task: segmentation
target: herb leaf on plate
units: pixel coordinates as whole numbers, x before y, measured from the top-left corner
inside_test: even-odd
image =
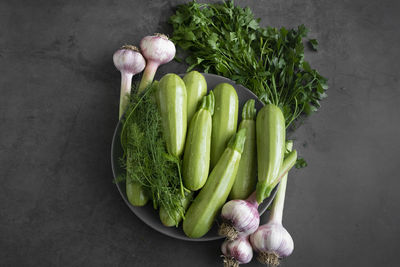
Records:
[[[128,106],[121,134],[121,142],[124,149],[124,156],[126,159],[124,166],[126,169],[126,179],[142,184],[151,196],[153,201],[153,205],[155,209],[163,207],[173,220],[175,214],[184,215],[184,210],[181,201],[184,196],[184,190],[180,172],[181,164],[180,160],[169,154],[166,149],[166,145],[162,135],[161,118],[156,104],[153,97],[153,92],[156,86],[150,86],[141,94],[133,94],[130,105]]]

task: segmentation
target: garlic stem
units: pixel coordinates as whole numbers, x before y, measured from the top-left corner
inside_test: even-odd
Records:
[[[285,194],[287,182],[287,174],[285,174],[280,183],[279,186],[277,193],[275,197],[275,201],[273,203],[271,210],[270,221],[273,222],[277,223],[282,224],[283,211],[284,207]]]
[[[131,87],[133,74],[131,73],[121,72],[121,84],[120,101],[119,114],[119,118],[121,118],[124,112],[127,107],[129,102],[129,98],[131,91]]]
[[[272,221],[276,223],[282,224],[282,220],[283,214],[284,205],[286,189],[287,185],[288,172],[287,170],[285,174],[283,177],[280,182],[279,187],[272,206],[271,211],[270,221]],[[290,152],[292,151],[293,146],[293,142],[291,141],[287,141],[286,145],[286,149]]]
[[[248,202],[252,205],[256,207],[257,209],[259,205],[259,203],[257,201],[256,192],[255,190],[246,200]]]
[[[138,91],[139,94],[144,91],[146,87],[150,85],[154,78],[156,72],[159,66],[158,62],[152,61],[148,61],[148,62],[145,69],[143,73],[142,79],[139,86]]]

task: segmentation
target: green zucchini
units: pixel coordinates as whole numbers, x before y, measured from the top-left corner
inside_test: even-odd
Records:
[[[259,111],[256,120],[257,157],[258,167],[258,181],[256,189],[257,200],[259,204],[267,197],[268,197],[273,188],[272,184],[277,177],[283,160],[285,149],[285,120],[280,108],[272,104],[268,104]]]
[[[163,76],[158,85],[157,94],[157,101],[159,108],[162,121],[163,131],[168,152],[173,156],[178,157],[183,153],[187,128],[187,94],[185,85],[183,81],[178,75],[170,73]]]
[[[234,87],[229,84],[225,83],[221,83],[216,86],[213,91],[215,96],[215,102],[214,113],[212,123],[211,153],[211,167],[213,168],[216,164],[224,151],[229,140],[233,136],[237,130],[238,108],[238,97]]]
[[[126,192],[127,198],[130,204],[134,206],[143,206],[148,202],[149,198],[148,194],[147,193],[141,183],[138,182],[131,179],[132,175],[133,176],[131,172],[129,171],[133,169],[132,163],[133,165],[131,158],[132,160],[133,155],[135,152],[130,149],[128,149],[126,153],[127,160],[126,161],[127,166],[126,167]],[[132,126],[128,128],[128,135],[132,134],[131,131]]]
[[[168,214],[164,208],[165,207],[161,207],[159,213],[160,219],[163,224],[164,225],[168,227],[177,226],[180,222],[184,216],[177,211],[172,214],[173,218]],[[181,201],[183,209],[186,211],[193,198],[193,192],[191,192],[186,194],[184,198],[183,197]]]
[[[247,199],[250,194],[254,192],[257,181],[256,141],[256,127],[255,118],[257,111],[255,108],[255,100],[251,99],[244,104],[242,112],[242,120],[239,126],[239,130],[245,128],[246,128],[246,140],[244,145],[244,149],[242,154],[237,175],[233,186],[229,196],[230,199]]]
[[[182,174],[185,187],[193,191],[199,190],[205,183],[209,173],[210,155],[212,120],[212,115],[214,111],[214,96],[212,90],[209,95],[204,96],[198,110],[194,115],[190,123],[186,141],[186,143],[183,160],[183,169]]]
[[[126,190],[127,198],[130,204],[134,206],[143,206],[148,202],[149,198],[147,194],[140,183],[136,182],[130,182],[129,179],[126,179]]]
[[[215,218],[226,201],[235,179],[239,165],[246,137],[246,129],[240,129],[236,135],[232,137],[221,157],[208,178],[206,183],[192,203],[187,212],[183,224],[184,233],[189,237],[194,238],[199,238],[206,234],[211,228]]]
[[[183,77],[183,80],[185,84],[187,92],[187,119],[188,125],[197,110],[198,105],[202,99],[207,93],[207,84],[205,79],[203,75],[196,71],[192,71],[188,73]]]

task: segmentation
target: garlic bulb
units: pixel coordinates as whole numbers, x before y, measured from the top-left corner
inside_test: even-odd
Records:
[[[251,261],[253,256],[253,251],[251,246],[248,240],[248,236],[244,237],[239,237],[238,239],[231,241],[227,240],[222,244],[221,249],[224,256],[224,267],[236,267],[240,264],[245,264]]]
[[[292,238],[288,231],[283,227],[281,223],[274,222],[270,222],[266,224],[259,227],[257,231],[250,236],[250,239],[253,249],[259,253],[258,260],[262,263],[273,266],[279,266],[279,259],[289,256],[293,252],[294,248],[294,243]]]
[[[219,234],[226,237],[230,240],[234,240],[239,236],[246,236],[256,231],[259,225],[260,219],[258,208],[258,204],[255,198],[256,197],[255,192],[246,200],[232,200],[226,203],[223,207],[221,213],[221,217],[223,222],[219,230]]]

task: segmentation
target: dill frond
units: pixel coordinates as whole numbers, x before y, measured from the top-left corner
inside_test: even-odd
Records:
[[[161,117],[154,99],[154,86],[150,86],[140,95],[135,94],[132,98],[129,105],[121,134],[122,145],[124,149],[125,164],[121,166],[126,168],[126,179],[131,181],[140,183],[152,198],[154,208],[157,209],[163,207],[171,218],[179,214],[183,215],[184,211],[182,204],[182,199],[184,196],[184,190],[180,173],[181,161],[177,158],[168,154],[163,136],[161,122]]]

